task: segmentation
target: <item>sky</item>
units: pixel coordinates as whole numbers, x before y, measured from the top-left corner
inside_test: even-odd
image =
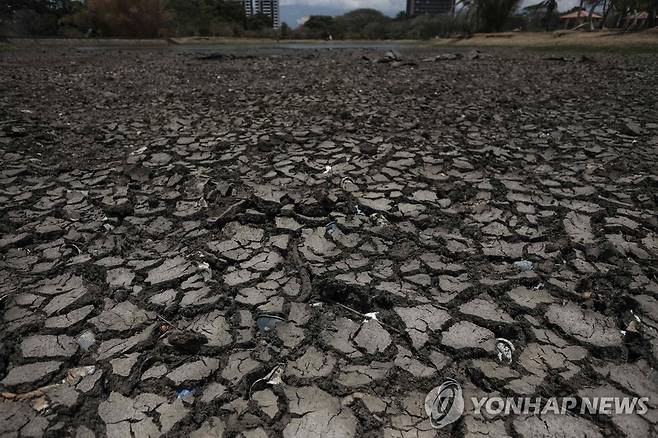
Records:
[[[280,0],[280,10],[282,21],[294,28],[301,24],[311,15],[341,15],[349,11],[360,8],[369,8],[376,9],[390,16],[395,16],[398,12],[406,9],[406,0]],[[579,0],[559,0],[559,10],[567,10],[579,4]],[[541,0],[522,0],[522,6],[538,3]]]
[[[369,8],[376,9],[387,15],[393,16],[406,8],[406,0],[280,0],[280,11],[282,20],[292,27],[295,27],[303,23],[304,19],[310,15],[340,15],[351,10],[362,8]]]

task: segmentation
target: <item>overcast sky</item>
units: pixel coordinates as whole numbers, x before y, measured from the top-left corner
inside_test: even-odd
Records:
[[[350,10],[367,7],[385,12],[398,11],[405,9],[406,5],[406,0],[280,0],[280,6],[299,5],[332,7]]]
[[[292,27],[295,27],[302,23],[304,18],[310,15],[339,15],[351,10],[362,8],[370,8],[379,10],[388,15],[393,16],[406,8],[406,0],[280,0],[280,11],[282,20]]]
[[[392,17],[399,12],[406,9],[406,0],[280,0],[280,9],[282,21],[288,23],[291,27],[295,27],[302,23],[307,16],[312,15],[340,15],[351,10],[362,8],[369,8],[376,9]],[[579,0],[559,0],[559,10],[566,10],[574,6],[579,4]],[[541,0],[522,0],[522,6],[537,3]]]

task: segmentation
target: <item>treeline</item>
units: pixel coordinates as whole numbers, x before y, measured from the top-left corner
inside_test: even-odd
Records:
[[[291,38],[328,39],[424,39],[480,32],[496,32],[517,30],[530,31],[550,31],[562,28],[557,0],[543,0],[539,3],[520,9],[521,0],[460,0],[456,5],[456,12],[449,14],[433,16],[426,15],[408,16],[402,11],[394,19],[372,9],[359,9],[337,17],[325,16],[312,16],[300,27],[290,32]],[[655,17],[658,6],[658,0],[638,0],[630,8],[627,0],[581,0],[581,6],[572,8],[569,12],[583,10],[586,17],[598,9],[603,15],[603,19],[598,21],[595,27],[591,22],[584,30],[606,27],[611,28],[639,29],[656,26],[656,22],[650,18]],[[649,11],[649,18],[639,23],[626,19],[636,11]]]
[[[410,17],[401,11],[395,18],[389,17],[376,10],[370,9],[358,9],[337,17],[325,16],[311,16],[303,25],[291,32],[294,38],[307,39],[426,39],[438,36],[464,32],[469,30],[466,21],[458,17],[452,17],[448,15],[422,15]]]
[[[370,9],[358,9],[337,17],[325,16],[312,16],[301,26],[291,32],[293,37],[299,39],[425,39],[433,37],[439,32],[446,32],[461,31],[459,24],[447,16],[435,16],[425,15],[414,17],[409,17],[402,12],[394,18],[389,17],[376,10]]]
[[[0,0],[0,36],[133,37],[146,38],[188,36],[263,37],[282,39],[421,39],[479,32],[496,32],[512,30],[553,30],[561,26],[557,0],[542,0],[519,11],[520,0],[457,0],[452,14],[408,16],[402,11],[394,19],[372,9],[358,9],[339,16],[312,16],[302,25],[293,30],[284,23],[279,30],[272,29],[271,19],[263,15],[247,17],[241,2],[228,0],[85,0]],[[595,10],[602,10],[604,18],[597,23],[598,27],[621,27],[632,29],[654,26],[658,0],[581,0],[578,9],[591,13]],[[637,11],[649,11],[648,18],[642,22],[626,18],[638,15]],[[591,19],[589,29],[595,29]]]
[[[286,39],[426,39],[434,37],[483,31],[499,31],[518,27],[519,18],[512,16],[519,0],[460,0],[458,13],[439,16],[422,15],[418,16],[407,16],[403,11],[393,18],[372,9],[358,9],[337,17],[325,16],[311,16],[307,22],[295,29],[290,28],[284,23],[279,30],[272,29],[271,19],[265,15],[246,17],[242,2],[226,0],[0,0],[4,5],[0,10],[0,35],[15,36],[116,37],[137,37],[144,38],[190,36],[264,37]]]
[[[302,38],[363,39],[425,39],[478,32],[496,32],[515,29],[524,26],[524,17],[515,14],[518,0],[483,0],[466,5],[462,4],[457,12],[441,15],[425,15],[409,16],[401,11],[394,19],[372,9],[358,9],[337,17],[323,16],[312,16],[299,28],[293,32],[295,37]]]
[[[11,36],[54,36],[77,37],[87,36],[108,37],[134,37],[145,38],[187,36],[269,36],[273,35],[271,18],[263,15],[247,17],[241,2],[226,0],[88,0],[84,1],[74,0],[0,0],[0,35]]]

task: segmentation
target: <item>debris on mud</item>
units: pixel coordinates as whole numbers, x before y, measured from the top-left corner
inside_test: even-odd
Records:
[[[527,397],[602,395],[651,398],[645,415],[586,415],[478,417],[467,415],[438,432],[456,436],[651,436],[657,434],[658,298],[658,233],[657,212],[658,100],[657,55],[633,56],[597,53],[594,68],[565,54],[551,62],[532,52],[494,49],[438,54],[436,48],[401,45],[399,50],[245,51],[232,56],[177,47],[173,50],[26,50],[2,52],[0,122],[0,437],[81,436],[391,437],[436,435],[424,407],[426,396],[450,377],[466,399],[481,394]]]
[[[579,55],[577,56],[547,56],[542,59],[544,60],[551,61],[555,61],[575,63],[591,63],[596,62],[594,59],[585,55]]]
[[[532,270],[534,266],[533,262],[528,260],[518,260],[520,261],[515,261],[513,264],[515,268],[517,268],[520,272],[524,272]]]
[[[512,363],[515,350],[515,348],[511,341],[503,338],[496,338],[496,356],[499,363],[508,364],[508,365]]]
[[[375,64],[389,64],[394,67],[403,66],[415,66],[417,62],[409,60],[404,60],[398,51],[394,50],[388,50],[384,55],[380,57],[372,58],[364,54],[363,59]]]
[[[173,330],[167,334],[167,342],[172,346],[178,350],[185,353],[195,353],[199,351],[202,346],[208,343],[208,339],[204,334],[187,330]]]
[[[285,319],[280,316],[276,315],[269,315],[265,314],[257,317],[256,321],[259,329],[265,332],[275,329],[279,321],[283,321]]]
[[[424,58],[422,62],[429,62],[446,61],[457,60],[462,59],[463,55],[460,53],[442,53],[444,54],[439,54],[428,58]]]
[[[81,350],[86,351],[90,349],[96,342],[95,334],[91,331],[87,330],[80,335],[77,340],[79,346]]]
[[[249,393],[251,397],[251,395],[255,389],[262,385],[271,385],[269,386],[281,385],[283,382],[282,377],[285,371],[285,364],[277,364],[268,374],[261,378],[254,381],[250,387]]]

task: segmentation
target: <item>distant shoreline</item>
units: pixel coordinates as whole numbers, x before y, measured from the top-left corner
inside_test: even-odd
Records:
[[[344,45],[349,47],[357,45],[374,46],[387,44],[432,47],[486,47],[551,48],[577,47],[590,48],[615,48],[631,46],[656,50],[658,46],[658,30],[653,29],[644,31],[627,33],[615,31],[583,32],[567,31],[543,32],[513,32],[490,34],[476,34],[470,37],[437,38],[429,40],[336,40],[332,41],[314,40],[278,40],[263,38],[195,37],[156,39],[108,38],[0,38],[0,47],[19,48],[64,47],[150,48],[165,48],[171,46],[201,46],[224,45],[238,46],[263,45],[273,46],[312,45],[316,48],[339,48]]]

